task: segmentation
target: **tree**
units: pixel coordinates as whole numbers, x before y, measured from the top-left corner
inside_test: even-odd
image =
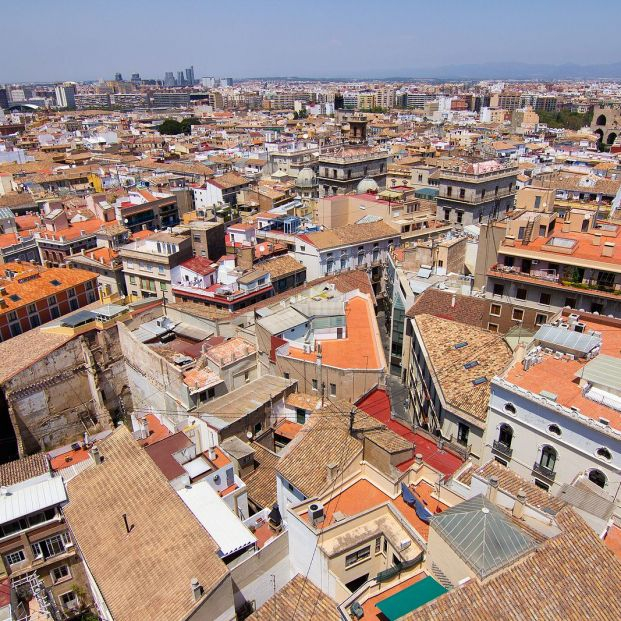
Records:
[[[184,118],[181,122],[174,119],[165,119],[159,127],[159,134],[168,135],[191,134],[191,125],[202,124],[199,118],[194,117]]]

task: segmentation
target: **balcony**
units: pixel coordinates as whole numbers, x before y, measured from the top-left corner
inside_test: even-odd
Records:
[[[493,201],[507,197],[513,196],[516,194],[517,188],[500,190],[498,193],[490,192],[483,196],[477,192],[474,196],[467,194],[462,197],[459,196],[459,192],[453,192],[449,196],[445,188],[441,188],[437,198],[464,204],[475,205],[493,202]]]
[[[556,474],[554,471],[544,466],[539,463],[535,462],[533,468],[533,473],[540,476],[544,478],[550,482],[554,482]]]
[[[561,289],[565,292],[572,291],[578,293],[611,299],[619,299],[621,295],[621,288],[617,288],[605,285],[598,284],[596,280],[588,279],[581,282],[573,282],[569,280],[562,279],[555,270],[532,270],[529,272],[521,272],[519,268],[506,266],[502,264],[496,264],[489,268],[487,275],[512,281],[530,283],[535,285],[539,284],[543,286]]]
[[[511,459],[512,455],[512,450],[509,446],[502,442],[495,440],[493,442],[493,450],[500,455],[507,459]]]

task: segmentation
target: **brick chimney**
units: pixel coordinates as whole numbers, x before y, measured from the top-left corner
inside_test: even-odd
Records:
[[[614,242],[605,242],[603,245],[601,253],[602,258],[603,257],[613,257],[614,254],[615,244]]]

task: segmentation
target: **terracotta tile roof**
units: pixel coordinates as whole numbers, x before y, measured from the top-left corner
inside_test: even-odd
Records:
[[[305,269],[304,265],[293,257],[289,255],[285,255],[269,259],[259,264],[260,268],[269,273],[272,281],[278,278],[292,274]]]
[[[512,360],[511,350],[500,335],[454,321],[423,314],[414,318],[431,362],[437,381],[446,401],[480,421],[486,421],[490,392],[490,382],[493,377],[502,373]],[[478,365],[465,369],[465,364],[477,361]],[[487,378],[484,382],[477,384],[472,383],[478,378]],[[464,347],[455,348],[456,344],[466,343]]]
[[[248,496],[251,501],[262,508],[270,508],[276,503],[277,497],[276,472],[277,465],[280,459],[278,455],[267,449],[258,443],[252,442],[250,445],[255,452],[254,456],[255,464],[255,470],[245,477],[244,481],[247,487]]]
[[[492,576],[483,582],[474,579],[403,617],[403,621],[453,621],[460,619],[475,621],[519,621],[538,619],[553,621],[582,621],[586,619],[612,620],[621,618],[621,563],[586,524],[571,508],[565,508],[555,517],[562,533],[547,540],[527,558]]]
[[[0,465],[0,486],[10,486],[50,472],[50,466],[46,454],[39,453]]]
[[[304,578],[301,574],[298,574],[254,613],[249,617],[247,621],[292,621],[300,619],[315,619],[325,621],[340,621],[341,617],[337,610],[337,603],[322,592],[309,580]]]
[[[24,270],[24,264],[7,263],[1,266],[0,273],[0,285],[7,290],[3,297],[5,305],[0,308],[0,314],[4,314],[55,294],[59,292],[96,279],[96,274],[87,270],[62,268],[45,268],[30,265]],[[7,270],[16,271],[20,270],[12,279],[2,278]],[[17,296],[16,300],[10,296]]]
[[[186,472],[181,465],[173,456],[174,453],[190,447],[194,444],[183,432],[178,432],[146,446],[145,450],[164,475],[170,481],[180,476],[183,476]]]
[[[221,367],[232,363],[256,353],[256,347],[241,337],[236,337],[209,348],[206,353],[207,357],[213,361]]]
[[[385,238],[398,238],[398,232],[383,221],[376,222],[361,224],[353,224],[313,233],[297,236],[319,249],[325,249],[362,243]]]
[[[449,292],[431,288],[424,291],[406,313],[409,318],[424,314],[432,315],[477,327],[484,327],[484,320],[489,302],[481,298],[461,295],[455,295]],[[456,301],[453,307],[453,297]]]
[[[0,343],[0,379],[0,386],[25,369],[74,338],[72,335],[54,333],[42,330],[38,327]]]
[[[140,448],[126,428],[120,427],[98,445],[104,462],[88,468],[68,483],[69,504],[65,508],[65,515],[82,554],[115,621],[131,621],[138,619],[165,619],[169,621],[180,621],[188,618],[197,605],[191,596],[190,581],[195,577],[209,596],[227,575],[226,565],[217,557],[218,546],[181,500],[144,449]],[[128,534],[122,516],[126,514],[131,528]]]
[[[321,399],[317,396],[304,393],[294,393],[287,396],[285,400],[286,405],[312,411],[316,409],[320,403]]]
[[[231,172],[212,178],[206,182],[217,187],[221,189],[230,189],[250,183],[249,179]]]
[[[279,423],[275,426],[274,430],[276,435],[281,436],[292,441],[303,428],[303,425],[299,423],[290,420],[284,419]]]
[[[555,497],[527,480],[523,479],[511,470],[494,459],[473,471],[473,476],[478,476],[487,481],[491,476],[497,476],[499,483],[499,489],[504,491],[515,498],[520,489],[524,491],[526,495],[526,502],[531,506],[554,513],[556,513],[567,505],[564,501]]]

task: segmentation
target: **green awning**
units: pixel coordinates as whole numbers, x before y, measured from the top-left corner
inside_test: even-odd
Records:
[[[428,576],[394,595],[379,602],[376,605],[389,621],[394,621],[429,602],[448,591],[430,576]]]

